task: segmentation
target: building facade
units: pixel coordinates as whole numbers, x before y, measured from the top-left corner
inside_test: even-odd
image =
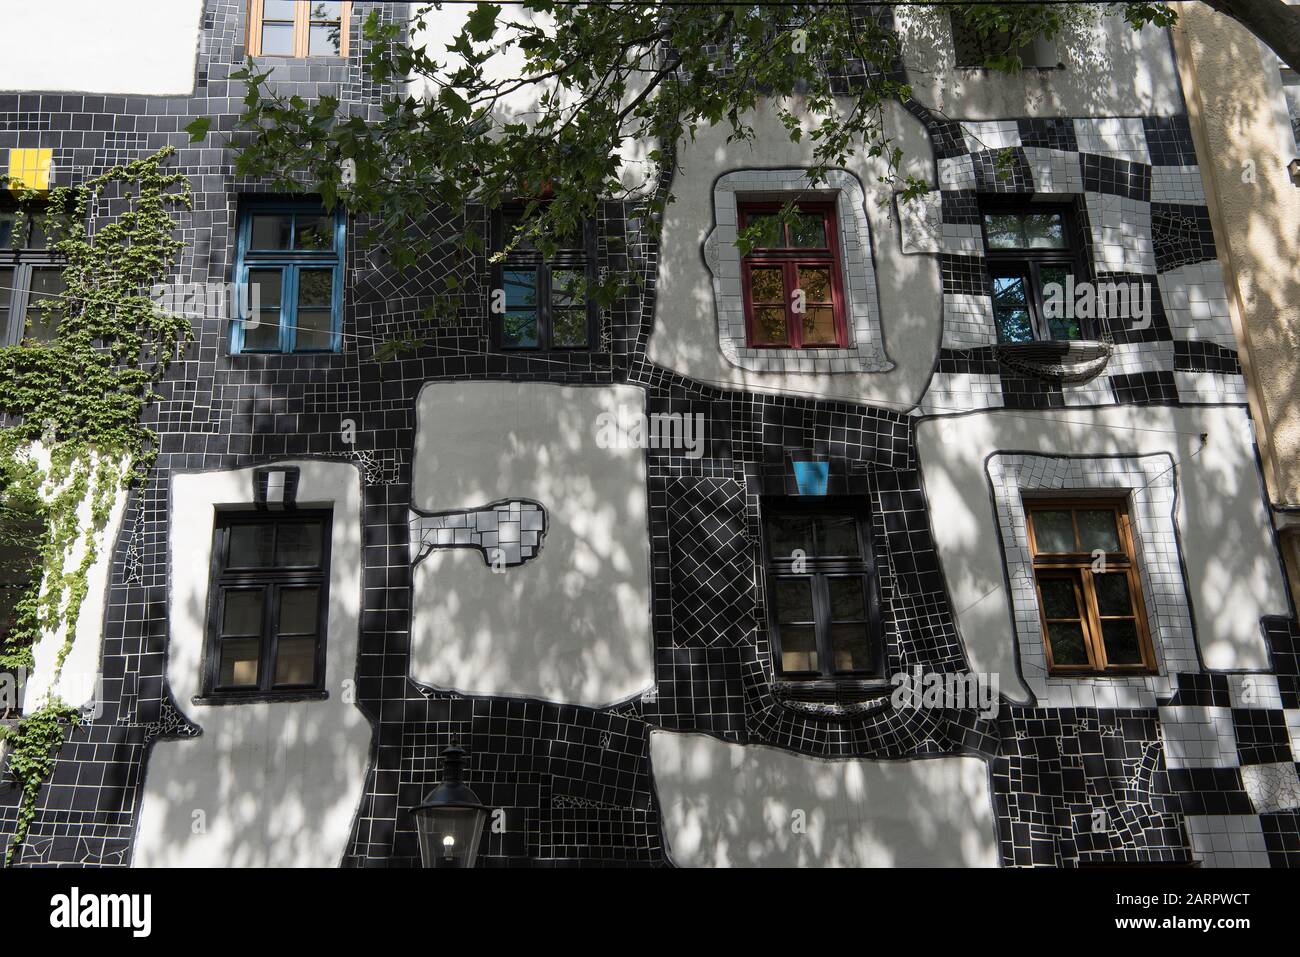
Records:
[[[645,230],[639,201],[606,202],[583,238],[551,260],[525,252],[497,266],[445,252],[404,271],[358,240],[367,225],[237,174],[229,143],[245,90],[230,76],[254,53],[276,89],[374,115],[385,93],[361,68],[364,17],[406,18],[405,4],[198,0],[140,2],[110,31],[88,0],[55,0],[10,18],[0,42],[0,162],[28,185],[67,184],[169,145],[195,192],[174,285],[259,290],[244,319],[194,316],[195,339],[172,368],[148,420],[161,446],[149,479],[118,504],[65,673],[91,677],[94,690],[56,689],[91,706],[60,752],[18,860],[21,865],[418,866],[412,808],[438,779],[446,746],[469,750],[467,780],[491,809],[479,866],[634,865],[1082,866],[1112,862],[1287,867],[1300,855],[1300,626],[1286,585],[1211,206],[1169,32],[1105,20],[1072,29],[1017,77],[967,67],[948,18],[910,8],[894,12],[913,98],[890,106],[886,122],[929,194],[899,203],[870,156],[809,184],[810,154],[761,108],[754,143],[728,143],[720,130],[681,146],[673,181],[639,183],[642,193],[674,192],[657,241]],[[0,257],[1,310],[14,343],[33,297],[57,293],[57,265],[21,236]],[[580,301],[574,277],[630,271],[644,280],[609,309]],[[499,231],[510,212],[469,208],[431,219],[425,235]],[[743,257],[733,239],[795,192],[798,215]],[[432,323],[428,310],[448,274],[457,276],[458,319]],[[40,45],[54,23],[79,24],[54,66]],[[0,785],[0,832],[12,832],[20,796]],[[185,126],[209,116],[209,137],[191,145]]]

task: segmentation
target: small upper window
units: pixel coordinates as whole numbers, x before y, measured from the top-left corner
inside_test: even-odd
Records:
[[[770,631],[779,672],[788,678],[871,677],[879,674],[882,662],[877,592],[865,514],[857,508],[784,499],[765,503],[764,530]]]
[[[213,542],[212,580],[209,601],[209,635],[204,684],[206,696],[246,696],[323,690],[326,633],[330,522],[328,513],[294,511],[281,514],[233,512],[218,513]]]
[[[348,55],[348,25],[351,7],[350,0],[250,0],[249,17],[248,51],[250,56],[276,56],[295,57]]]
[[[992,284],[993,311],[1000,341],[1011,343],[1045,340],[1075,340],[1084,338],[1087,332],[1067,296],[1073,285],[1069,278],[1082,276],[1077,251],[1071,247],[1072,221],[1068,207],[1032,204],[1020,207],[986,208],[982,215],[987,260]]]
[[[62,313],[63,294],[65,289],[62,260],[56,252],[48,248],[48,238],[42,225],[41,208],[0,207],[0,345],[12,345],[24,341],[50,342],[55,337]]]
[[[317,200],[290,202],[251,201],[241,209],[236,270],[238,314],[232,329],[232,353],[263,352],[328,352],[340,350],[344,270],[343,266],[345,231],[342,215],[326,211]]]
[[[1050,673],[1153,673],[1156,668],[1144,607],[1126,502],[1105,499],[1029,500],[1025,502],[1042,625]]]
[[[560,241],[553,256],[545,259],[528,239],[523,208],[509,207],[497,211],[493,217],[494,249],[499,252],[511,246],[503,260],[493,266],[492,334],[496,347],[503,350],[592,350],[598,345],[598,310],[590,292],[596,281],[594,236],[589,223],[580,234]]]
[[[1055,42],[1041,38],[1036,38],[1028,44],[1013,46],[1010,31],[981,32],[967,21],[962,10],[950,12],[950,19],[954,40],[957,68],[978,68],[1003,65],[1007,60],[1018,58],[1022,68],[1050,69],[1061,66],[1060,58]]]
[[[838,253],[836,218],[834,204],[798,204],[786,223],[782,221],[780,203],[741,203],[738,209],[741,229],[759,228],[760,239],[742,261],[742,279],[748,346],[767,348],[847,348],[848,339]]]

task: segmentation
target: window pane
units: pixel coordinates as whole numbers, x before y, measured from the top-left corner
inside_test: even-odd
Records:
[[[758,227],[759,233],[755,248],[780,248],[784,246],[782,225],[779,216],[774,213],[764,213],[760,214],[748,214],[746,218],[746,228]]]
[[[1074,622],[1051,622],[1048,627],[1054,665],[1085,665],[1089,663],[1081,624]]]
[[[230,525],[228,529],[229,543],[229,554],[227,567],[270,567],[272,563],[272,552],[274,533],[274,526],[242,523]]]
[[[250,351],[280,350],[280,316],[282,285],[282,271],[278,269],[255,269],[249,271],[248,281],[250,288],[249,305],[257,307],[243,323],[244,338],[243,349]]]
[[[805,301],[810,304],[816,303],[823,304],[832,302],[831,283],[831,274],[829,269],[824,267],[808,267],[800,266],[799,271],[799,287],[804,293]]]
[[[292,216],[288,214],[261,214],[252,216],[251,249],[290,249],[292,233]]]
[[[807,578],[797,579],[775,579],[773,595],[777,621],[784,623],[789,622],[814,622],[812,591],[812,580]]]
[[[1046,316],[1050,337],[1057,340],[1077,340],[1082,338],[1082,327],[1078,318],[1071,315],[1074,311],[1074,304],[1065,302],[1064,295],[1070,270],[1063,266],[1042,266],[1040,270],[1040,279],[1043,284],[1042,293],[1046,312],[1062,314]],[[1055,297],[1059,297],[1062,308],[1053,310],[1049,305]]]
[[[294,344],[295,351],[330,350],[333,346],[333,315],[331,305],[333,298],[333,270],[300,270],[298,277],[298,303]]]
[[[831,639],[835,671],[869,671],[873,667],[870,639],[865,622],[852,624],[835,624],[831,626]]]
[[[778,560],[788,560],[793,558],[796,551],[802,552],[803,557],[813,556],[812,517],[808,515],[778,514],[768,516],[767,528],[769,551],[771,558]]]
[[[314,23],[310,26],[309,35],[309,55],[322,55],[336,56],[341,55],[341,25],[337,22],[325,24],[321,23]]]
[[[796,211],[789,224],[790,242],[791,246],[805,248],[825,248],[827,244],[824,225],[824,216],[820,212],[814,213],[803,213]]]
[[[754,343],[758,345],[785,345],[788,341],[785,306],[761,306],[754,309]]]
[[[987,241],[989,249],[1012,249],[1025,248],[1025,240],[1021,218],[1018,214],[1009,213],[1005,214],[985,214],[984,219]]]
[[[321,562],[322,526],[318,523],[279,524],[276,545],[276,565],[281,567],[288,566],[319,566]]]
[[[328,250],[333,247],[334,237],[334,219],[323,214],[319,215],[296,215],[294,238],[294,248],[309,250]]]
[[[1141,664],[1143,661],[1136,624],[1133,619],[1108,619],[1101,622],[1102,636],[1108,664],[1117,665]]]
[[[832,621],[862,621],[866,619],[864,591],[864,580],[858,577],[836,577],[828,579]]]
[[[302,269],[298,275],[298,304],[299,308],[330,307],[333,300],[333,281],[334,277],[332,269]]]
[[[312,637],[279,638],[276,652],[275,685],[280,686],[315,685],[316,639]]]
[[[265,20],[294,20],[297,0],[264,0],[263,7],[263,16]]]
[[[314,0],[311,4],[311,19],[316,20],[340,20],[342,5],[341,0]]]
[[[0,268],[0,344],[2,344],[7,327],[9,316],[9,308],[12,297],[12,291],[14,284],[14,268]]]
[[[261,54],[266,55],[293,55],[293,35],[294,29],[292,24],[264,22],[261,35]]]
[[[1077,602],[1077,596],[1073,580],[1065,578],[1041,578],[1039,584],[1043,605],[1044,617],[1048,619],[1077,619],[1081,617]]]
[[[260,642],[257,638],[222,639],[218,683],[222,687],[257,687],[258,681]]]
[[[785,294],[782,270],[778,268],[751,268],[750,273],[750,282],[751,302],[755,304],[779,304],[784,308]]]
[[[257,636],[261,634],[263,621],[263,590],[224,590],[223,595],[224,602],[221,629],[221,636],[228,637]]]
[[[551,284],[551,300],[553,305],[557,307],[568,307],[580,305],[585,301],[582,294],[585,277],[582,271],[569,269],[557,269],[552,271]]]
[[[566,348],[584,347],[588,345],[587,313],[585,309],[563,309],[554,312],[552,322],[552,346]]]
[[[17,217],[16,211],[8,210],[0,210],[0,250],[11,249],[14,241],[14,234]]]
[[[993,276],[993,300],[994,316],[1000,338],[1005,342],[1028,342],[1034,339],[1032,323],[1028,306],[1027,293],[1023,276]]]
[[[818,557],[860,557],[856,518],[852,516],[823,516],[817,516],[818,544]]]
[[[780,629],[781,661],[782,672],[797,672],[816,671],[820,669],[819,658],[816,648],[815,627],[809,626],[782,625]]]
[[[1070,510],[1032,510],[1032,519],[1038,553],[1059,553],[1076,551],[1074,530]]]
[[[536,312],[513,312],[507,314],[503,317],[502,346],[507,348],[514,347],[536,347],[538,343],[537,321]]]
[[[1128,576],[1125,572],[1094,575],[1094,581],[1099,614],[1103,616],[1133,616],[1134,610],[1131,601],[1128,584]]]
[[[506,270],[503,274],[503,285],[505,296],[505,304],[509,310],[516,307],[534,307],[538,304],[536,273],[532,270]]]
[[[803,346],[819,345],[834,346],[839,345],[834,316],[833,306],[809,306],[803,317]]]
[[[66,288],[61,268],[36,268],[31,271],[30,288],[26,316],[28,324],[27,337],[43,342],[49,342],[54,339],[63,314],[63,302],[60,297]],[[49,303],[45,308],[42,303]]]
[[[315,635],[317,631],[317,622],[319,602],[319,589],[315,587],[308,588],[285,588],[280,590],[278,631],[279,635]]]
[[[1027,214],[1024,219],[1024,231],[1028,248],[1063,248],[1067,247],[1063,217],[1060,212]]]
[[[1111,509],[1079,510],[1075,513],[1081,545],[1081,550],[1091,552],[1096,548],[1108,552],[1120,552],[1120,543],[1115,521],[1115,512]]]

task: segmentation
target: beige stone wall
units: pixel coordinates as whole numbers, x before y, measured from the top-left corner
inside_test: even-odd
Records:
[[[1250,400],[1269,493],[1274,505],[1300,506],[1300,188],[1293,184],[1286,166],[1298,152],[1290,128],[1276,57],[1241,26],[1199,3],[1175,3],[1180,15],[1173,38],[1220,255],[1232,302],[1242,361],[1250,384]],[[1300,578],[1294,541],[1283,541],[1293,593],[1300,596]],[[1279,529],[1294,523],[1300,513],[1277,512]]]

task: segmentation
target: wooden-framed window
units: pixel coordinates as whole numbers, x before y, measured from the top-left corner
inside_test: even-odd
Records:
[[[205,656],[204,697],[216,698],[295,696],[324,690],[331,513],[324,511],[294,510],[280,513],[261,511],[219,511],[215,524],[212,555],[207,652]]]
[[[1026,499],[1025,504],[1037,595],[1049,668],[1052,674],[1106,674],[1155,673],[1157,667],[1146,615],[1127,502],[1117,498],[1076,498],[1068,499]]]
[[[48,247],[48,238],[41,223],[41,208],[29,206],[23,209],[10,205],[0,205],[0,345],[14,345],[24,340],[48,342],[55,337],[61,316],[61,297],[66,288],[63,275],[64,266],[61,257]]]
[[[336,352],[341,350],[345,241],[345,221],[340,211],[327,212],[317,199],[289,201],[252,200],[241,205],[235,273],[236,299],[241,311],[232,326],[231,354],[255,352]]]
[[[561,243],[553,255],[546,259],[524,235],[518,235],[527,210],[521,206],[505,206],[492,212],[493,250],[499,252],[515,241],[507,256],[492,266],[491,326],[494,349],[512,351],[571,351],[594,350],[599,347],[599,309],[589,293],[597,279],[594,227],[587,222],[579,234]]]
[[[987,262],[991,278],[994,317],[1000,341],[1010,343],[1052,340],[1079,340],[1092,333],[1083,320],[1074,316],[1074,303],[1066,301],[1072,275],[1076,283],[1087,278],[1078,252],[1070,241],[1075,232],[1071,207],[1057,204],[987,204],[981,212]],[[1052,292],[1061,306],[1055,310],[1047,308],[1047,300]]]
[[[790,679],[859,678],[879,676],[883,661],[877,584],[866,510],[852,502],[829,498],[810,503],[793,497],[763,501],[763,539],[769,627],[778,674]]]
[[[843,348],[849,346],[838,244],[838,226],[834,203],[798,203],[789,222],[783,224],[780,217],[781,203],[741,202],[738,207],[740,229],[758,226],[762,231],[758,242],[742,261],[742,287],[748,346],[760,348]]]
[[[348,56],[348,27],[351,10],[351,0],[249,0],[248,52],[250,56],[283,56],[287,57]]]

